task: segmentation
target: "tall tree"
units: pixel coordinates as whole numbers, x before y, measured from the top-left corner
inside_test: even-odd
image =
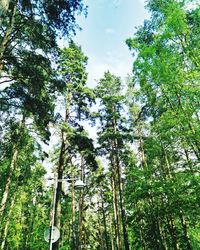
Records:
[[[139,85],[138,95],[139,103],[143,106],[138,113],[140,119],[135,119],[136,131],[141,138],[139,141],[141,156],[141,166],[144,166],[143,170],[145,175],[146,181],[143,185],[143,192],[141,193],[139,207],[136,199],[135,205],[135,211],[138,215],[143,211],[148,211],[149,218],[144,217],[140,220],[141,226],[140,234],[145,248],[147,243],[150,249],[154,249],[157,244],[156,249],[193,249],[195,244],[193,239],[189,237],[191,229],[188,227],[193,219],[198,217],[194,211],[198,207],[192,202],[197,199],[196,195],[197,189],[194,173],[198,173],[199,149],[199,104],[198,97],[199,87],[198,78],[199,66],[197,62],[198,51],[195,56],[191,50],[198,49],[196,40],[199,35],[196,26],[199,19],[199,6],[191,10],[187,5],[187,1],[161,1],[153,0],[148,2],[148,7],[152,14],[151,20],[145,22],[143,26],[139,28],[133,39],[127,39],[127,45],[137,53],[134,65],[134,73],[135,83]],[[155,235],[149,239],[150,232],[146,231],[145,225],[152,225],[154,228]],[[188,197],[191,197],[190,206],[183,205],[188,203]],[[192,198],[189,194],[193,189],[194,195]],[[190,180],[195,185],[188,185],[188,180]],[[133,191],[137,194],[137,185]],[[147,201],[141,207],[141,202]],[[162,245],[157,245],[159,241]],[[165,233],[167,228],[168,234]]]
[[[63,80],[64,84],[63,89],[64,109],[64,114],[65,112],[63,123],[61,129],[61,141],[60,152],[57,170],[58,179],[62,179],[67,166],[71,160],[74,155],[75,158],[78,153],[85,159],[86,163],[94,169],[96,168],[95,154],[92,142],[92,140],[87,137],[81,124],[84,120],[89,118],[89,108],[94,96],[93,92],[86,86],[87,77],[86,68],[87,58],[82,52],[80,47],[76,45],[73,41],[71,41],[68,48],[63,49],[60,56],[59,65],[59,71]],[[55,225],[60,229],[61,208],[60,201],[61,199],[62,183],[58,182],[56,193],[55,214]],[[59,241],[53,244],[53,249],[58,249],[59,245]]]
[[[111,179],[113,194],[113,203],[114,215],[115,231],[116,249],[122,249],[121,232],[121,222],[123,232],[124,246],[126,250],[129,249],[129,245],[128,236],[126,225],[126,216],[125,212],[123,195],[122,178],[122,165],[120,159],[125,147],[126,142],[128,138],[128,130],[126,126],[125,118],[122,114],[123,109],[124,97],[121,93],[122,88],[122,84],[120,78],[113,75],[109,72],[105,72],[104,77],[99,82],[97,86],[96,92],[100,102],[99,116],[101,124],[101,128],[98,134],[100,139],[98,139],[102,153],[106,155],[109,161],[110,168],[111,174]]]

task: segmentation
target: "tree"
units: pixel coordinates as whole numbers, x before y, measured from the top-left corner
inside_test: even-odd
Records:
[[[115,235],[116,249],[122,249],[121,234],[121,222],[122,224],[124,243],[125,250],[129,249],[129,245],[128,236],[126,225],[126,217],[123,198],[122,175],[122,164],[120,159],[125,149],[126,142],[128,139],[128,128],[127,130],[125,119],[122,114],[123,109],[124,97],[121,93],[122,86],[120,78],[114,76],[109,72],[104,73],[104,78],[100,79],[96,90],[97,96],[100,101],[99,118],[101,123],[101,127],[98,133],[98,141],[100,145],[100,149],[104,155],[106,155],[109,161],[110,168],[111,174],[111,178],[113,197],[114,220],[115,230]]]
[[[85,160],[86,164],[90,166],[93,170],[97,167],[95,159],[95,153],[92,141],[87,135],[84,131],[84,127],[80,123],[89,118],[89,108],[91,101],[95,98],[93,92],[86,86],[87,74],[85,68],[86,68],[87,58],[82,52],[80,47],[76,45],[73,41],[71,41],[68,48],[62,49],[59,62],[59,71],[64,82],[63,91],[64,106],[65,106],[64,110],[65,114],[61,129],[61,142],[57,172],[58,179],[62,179],[64,172],[69,165],[73,158],[77,158],[78,154]],[[60,202],[61,198],[62,188],[62,183],[58,182],[56,193],[55,214],[55,225],[60,229],[61,207]],[[59,241],[53,244],[53,249],[58,249]]]
[[[3,142],[0,149],[3,153],[2,160],[5,172],[3,172],[6,181],[2,183],[0,216],[2,220],[5,220],[4,216],[10,208],[9,218],[15,206],[13,198],[13,203],[8,202],[14,191],[13,186],[17,183],[16,176],[16,172],[21,175],[21,169],[18,167],[19,161],[27,147],[24,138],[27,136],[39,136],[46,144],[49,139],[50,135],[48,127],[49,123],[54,121],[54,106],[55,100],[54,91],[60,88],[59,83],[61,82],[56,79],[56,74],[51,62],[53,58],[54,64],[59,53],[56,40],[59,33],[65,36],[75,32],[76,25],[75,22],[75,17],[78,12],[82,12],[84,7],[81,1],[50,1],[0,1],[1,26],[0,31],[0,73],[1,77],[0,82],[2,90],[0,94],[0,109],[2,114],[0,123],[3,130]],[[7,128],[10,132],[9,136],[5,131]],[[16,190],[16,197],[17,197],[20,190]],[[2,245],[4,248],[5,240],[5,236]],[[40,159],[45,159],[43,154]],[[4,230],[3,235],[7,234]]]
[[[1,9],[0,13],[3,19],[1,30],[0,51],[0,72],[5,69],[5,63],[9,65],[13,63],[13,59],[18,60],[19,57],[18,52],[23,47],[33,52],[38,49],[41,49],[43,53],[55,52],[56,46],[56,38],[59,33],[68,36],[71,32],[75,33],[75,29],[77,26],[75,23],[75,17],[78,13],[83,11],[84,7],[81,0],[77,0],[72,2],[67,0],[57,1],[37,1],[33,0],[27,1],[7,0],[9,1],[1,1],[0,4]]]
[[[199,18],[197,14],[199,11],[199,7],[192,10],[188,10],[186,1],[181,2],[177,1],[149,1],[148,7],[152,14],[151,20],[145,22],[143,26],[139,28],[133,39],[127,39],[127,45],[137,53],[133,71],[135,82],[139,84],[138,97],[140,105],[139,119],[134,119],[136,127],[141,138],[139,142],[141,155],[141,165],[143,167],[145,182],[141,188],[143,191],[139,199],[139,207],[136,196],[135,208],[135,212],[139,216],[144,211],[148,216],[142,215],[140,235],[143,242],[144,250],[147,244],[150,249],[165,249],[169,248],[178,249],[193,249],[195,244],[190,234],[191,230],[190,226],[194,218],[198,217],[194,211],[198,208],[194,201],[198,197],[189,195],[191,191],[195,194],[198,189],[194,181],[194,173],[198,172],[199,151],[198,120],[199,122],[198,93],[199,89],[198,85],[197,74],[199,65],[196,62],[196,57],[190,49],[195,47],[197,37],[199,33],[196,29],[196,23]],[[148,230],[153,225],[155,234],[153,237]],[[136,185],[132,192],[138,193],[138,189]],[[188,197],[192,198],[188,204]],[[192,183],[194,184],[189,186],[188,181]],[[163,243],[160,247],[157,242]]]

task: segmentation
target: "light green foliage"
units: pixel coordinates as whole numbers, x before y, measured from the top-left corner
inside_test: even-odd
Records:
[[[153,0],[148,3],[149,10],[153,13],[150,21],[146,21],[143,26],[139,28],[133,39],[128,39],[127,44],[137,55],[133,70],[135,81],[140,87],[138,92],[139,104],[143,106],[140,113],[140,120],[136,119],[135,129],[140,135],[140,166],[133,166],[134,171],[144,172],[142,179],[136,180],[132,190],[135,207],[133,211],[136,216],[131,219],[142,242],[136,240],[137,244],[148,245],[148,249],[164,249],[168,248],[173,249],[195,249],[198,240],[195,241],[191,233],[193,227],[199,228],[199,216],[195,211],[199,210],[197,193],[199,188],[195,180],[199,178],[199,146],[200,139],[199,134],[199,67],[198,63],[199,51],[195,44],[195,56],[191,49],[196,39],[200,34],[195,27],[199,19],[199,6],[192,10],[186,10],[186,1],[161,1]],[[128,194],[131,191],[127,182]],[[153,226],[152,233],[148,230]]]

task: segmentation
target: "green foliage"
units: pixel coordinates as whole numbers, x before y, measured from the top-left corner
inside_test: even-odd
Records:
[[[128,174],[134,181],[134,185],[130,186],[131,178],[127,183],[127,205],[134,199],[134,209],[128,207],[133,214],[130,218],[129,225],[134,225],[138,236],[142,241],[134,239],[136,245],[141,244],[149,249],[177,249],[195,249],[193,239],[190,230],[198,225],[197,221],[199,217],[195,212],[198,208],[196,195],[199,189],[194,179],[198,178],[199,144],[199,114],[198,96],[199,88],[199,81],[196,77],[198,74],[199,68],[197,60],[198,52],[194,58],[190,49],[199,33],[196,29],[196,23],[199,18],[195,13],[199,13],[199,7],[193,10],[187,10],[187,1],[155,1],[148,1],[148,7],[152,14],[151,20],[147,21],[138,30],[133,39],[128,39],[127,44],[136,54],[133,71],[135,80],[139,85],[138,95],[140,103],[134,103],[142,107],[138,118],[132,119],[138,123],[134,129],[140,136],[139,148],[141,160],[139,165],[133,165]],[[196,15],[192,22],[189,21],[192,15]],[[136,172],[134,176],[131,171]],[[130,191],[132,194],[129,200]]]
[[[0,95],[0,174],[1,178],[0,187],[1,206],[0,211],[0,249],[47,249],[50,245],[44,241],[43,234],[50,221],[54,186],[44,180],[47,171],[57,172],[59,176],[71,179],[67,193],[62,188],[58,189],[61,209],[56,219],[60,224],[61,237],[59,249],[76,249],[82,245],[82,249],[97,249],[101,250],[118,249],[198,250],[200,245],[200,200],[199,196],[200,188],[199,166],[200,152],[199,98],[200,94],[199,82],[200,36],[200,9],[198,5],[192,9],[187,6],[191,1],[165,0],[148,0],[147,7],[152,14],[150,19],[138,28],[133,38],[127,39],[127,45],[134,55],[133,76],[128,78],[126,84],[122,84],[122,79],[106,71],[93,91],[87,85],[87,75],[86,68],[88,59],[77,44],[73,40],[69,41],[68,47],[60,50],[57,45],[58,36],[68,36],[74,33],[77,26],[75,20],[76,15],[85,10],[81,0],[71,1],[41,1],[30,0],[26,1],[1,1],[0,12],[1,17],[0,44],[0,83],[2,87]],[[50,159],[52,170],[44,160],[48,155],[44,147],[39,145],[40,140],[47,143],[50,138],[49,125],[52,125],[53,138],[58,142]],[[91,121],[97,121],[97,143],[96,148],[85,127]],[[75,192],[74,180],[80,177],[87,185],[84,190]],[[91,108],[97,100],[97,111],[92,112]],[[126,239],[129,246],[125,248]]]

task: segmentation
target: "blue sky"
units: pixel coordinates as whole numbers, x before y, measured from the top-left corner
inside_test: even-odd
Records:
[[[87,18],[81,17],[78,18],[78,24],[82,27],[82,31],[78,31],[75,40],[81,46],[83,51],[88,57],[88,71],[89,75],[88,80],[88,86],[95,86],[95,79],[98,80],[106,70],[110,70],[114,74],[118,76],[124,77],[129,73],[131,73],[132,64],[133,60],[130,52],[124,41],[134,34],[136,26],[142,25],[143,21],[149,17],[147,12],[144,7],[144,0],[84,0],[85,4],[88,5],[88,14]]]
[[[78,18],[78,24],[82,27],[82,31],[77,31],[77,36],[73,39],[81,46],[83,51],[88,57],[88,67],[87,69],[89,74],[88,81],[88,86],[94,87],[96,82],[94,81],[102,77],[105,71],[109,70],[114,74],[118,76],[125,77],[128,73],[130,74],[132,70],[132,65],[133,59],[129,50],[125,43],[125,40],[133,35],[135,31],[135,27],[143,24],[144,19],[148,18],[148,14],[144,7],[144,0],[83,0],[88,6],[88,14],[87,18],[81,17]],[[91,138],[96,139],[96,127],[91,127],[86,123],[85,125]],[[57,140],[54,134],[51,139],[50,145],[54,145]],[[67,45],[64,40],[61,40],[60,45],[62,47]],[[47,169],[50,169],[49,164],[52,164],[46,162]]]

